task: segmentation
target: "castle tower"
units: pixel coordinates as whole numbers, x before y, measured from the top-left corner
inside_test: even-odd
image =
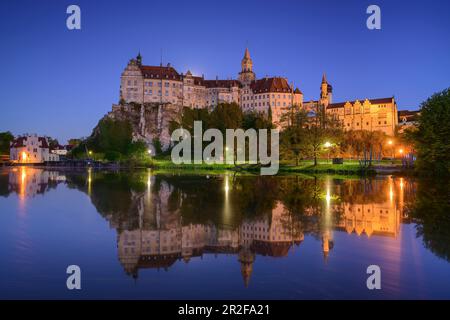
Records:
[[[136,61],[139,66],[142,65],[142,57],[140,53],[141,52],[139,52],[136,58]]]
[[[246,48],[243,59],[242,58],[241,65],[241,71],[239,74],[239,81],[244,84],[248,84],[255,80],[256,77],[254,72],[252,70],[253,64],[248,48]]]
[[[327,81],[325,73],[324,72],[322,79],[321,87],[320,100],[320,104],[326,107],[330,104],[332,103],[332,87]]]
[[[249,248],[245,247],[242,247],[239,253],[239,261],[241,265],[241,272],[244,282],[245,287],[247,288],[249,284],[251,275],[253,270],[253,263],[255,259],[255,255]]]

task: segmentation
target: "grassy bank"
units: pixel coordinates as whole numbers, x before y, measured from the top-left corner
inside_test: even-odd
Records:
[[[375,174],[375,169],[364,169],[359,165],[358,161],[349,161],[342,164],[332,164],[325,161],[320,161],[315,167],[312,161],[301,161],[298,166],[295,166],[287,164],[280,164],[279,173],[325,173],[351,175],[358,175]],[[167,159],[153,159],[152,163],[152,167],[158,170],[186,170],[195,171],[199,170],[212,171],[237,171],[260,172],[260,166],[241,165],[217,164],[180,164],[178,165]]]

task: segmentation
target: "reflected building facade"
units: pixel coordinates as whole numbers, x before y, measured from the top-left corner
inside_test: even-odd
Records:
[[[0,179],[7,180],[8,192],[0,195],[7,196],[12,193],[18,194],[21,201],[31,201],[34,196],[45,192],[61,183],[86,193],[97,210],[117,232],[118,260],[127,274],[136,278],[140,269],[150,268],[168,270],[172,265],[207,255],[233,255],[239,264],[244,284],[248,287],[253,271],[253,267],[259,256],[285,257],[309,235],[321,241],[323,258],[327,261],[332,257],[336,231],[370,237],[374,242],[378,236],[396,238],[400,236],[401,223],[409,220],[409,206],[414,200],[416,186],[414,181],[400,177],[376,178],[368,180],[333,180],[329,178],[322,180],[302,180],[314,185],[314,192],[308,193],[305,186],[294,191],[284,187],[293,185],[298,181],[291,177],[277,177],[262,179],[262,181],[274,180],[276,187],[250,206],[251,210],[260,212],[246,212],[233,205],[249,195],[241,195],[246,177],[238,177],[235,182],[229,176],[220,176],[207,180],[185,182],[181,177],[182,184],[177,184],[173,177],[154,175],[150,172],[136,174],[126,173],[107,173],[91,170],[80,173],[46,170],[28,167],[20,167],[0,172]],[[211,192],[204,198],[219,205],[213,208],[205,206],[203,199],[192,203],[195,196],[199,197],[203,191],[198,188],[202,185]],[[272,192],[274,196],[268,210],[256,209]],[[297,192],[306,192],[299,197],[305,202],[303,206],[293,206],[292,196]],[[212,216],[212,211],[223,212],[225,223],[218,223]],[[211,199],[214,188],[224,195],[219,199]],[[193,207],[193,216],[200,218],[193,222],[185,208]],[[239,220],[232,220],[232,216],[240,216]],[[260,187],[267,191],[267,184]],[[289,194],[291,198],[285,198],[285,194]],[[263,190],[256,190],[257,195]]]

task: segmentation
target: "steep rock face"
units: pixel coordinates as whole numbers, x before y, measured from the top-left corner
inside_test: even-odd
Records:
[[[159,139],[160,140],[163,151],[168,149],[170,145],[170,139],[169,124],[172,120],[179,121],[183,107],[169,103],[145,103],[144,105],[136,104],[120,104],[112,106],[112,111],[108,113],[105,117],[115,120],[125,120],[131,123],[133,131],[133,141],[137,141],[141,140],[152,146],[155,139]]]

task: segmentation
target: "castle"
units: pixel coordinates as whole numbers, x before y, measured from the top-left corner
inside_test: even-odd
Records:
[[[309,111],[321,106],[325,108],[327,113],[342,121],[345,129],[381,130],[388,135],[393,135],[398,121],[397,106],[394,98],[366,99],[336,103],[332,102],[332,87],[327,81],[324,74],[322,81],[319,100],[304,102],[302,92],[289,83],[287,79],[282,77],[266,77],[257,79],[253,69],[253,62],[247,47],[241,62],[241,70],[238,74],[237,79],[221,80],[208,80],[201,76],[195,76],[189,70],[185,73],[179,73],[171,64],[156,66],[147,66],[142,64],[142,57],[139,53],[135,59],[131,59],[121,75],[120,96],[121,100],[127,103],[167,103],[195,108],[213,108],[222,102],[239,104],[244,111],[253,111],[267,113],[270,107],[273,123],[278,127],[282,127],[281,116],[293,106],[299,107]]]

